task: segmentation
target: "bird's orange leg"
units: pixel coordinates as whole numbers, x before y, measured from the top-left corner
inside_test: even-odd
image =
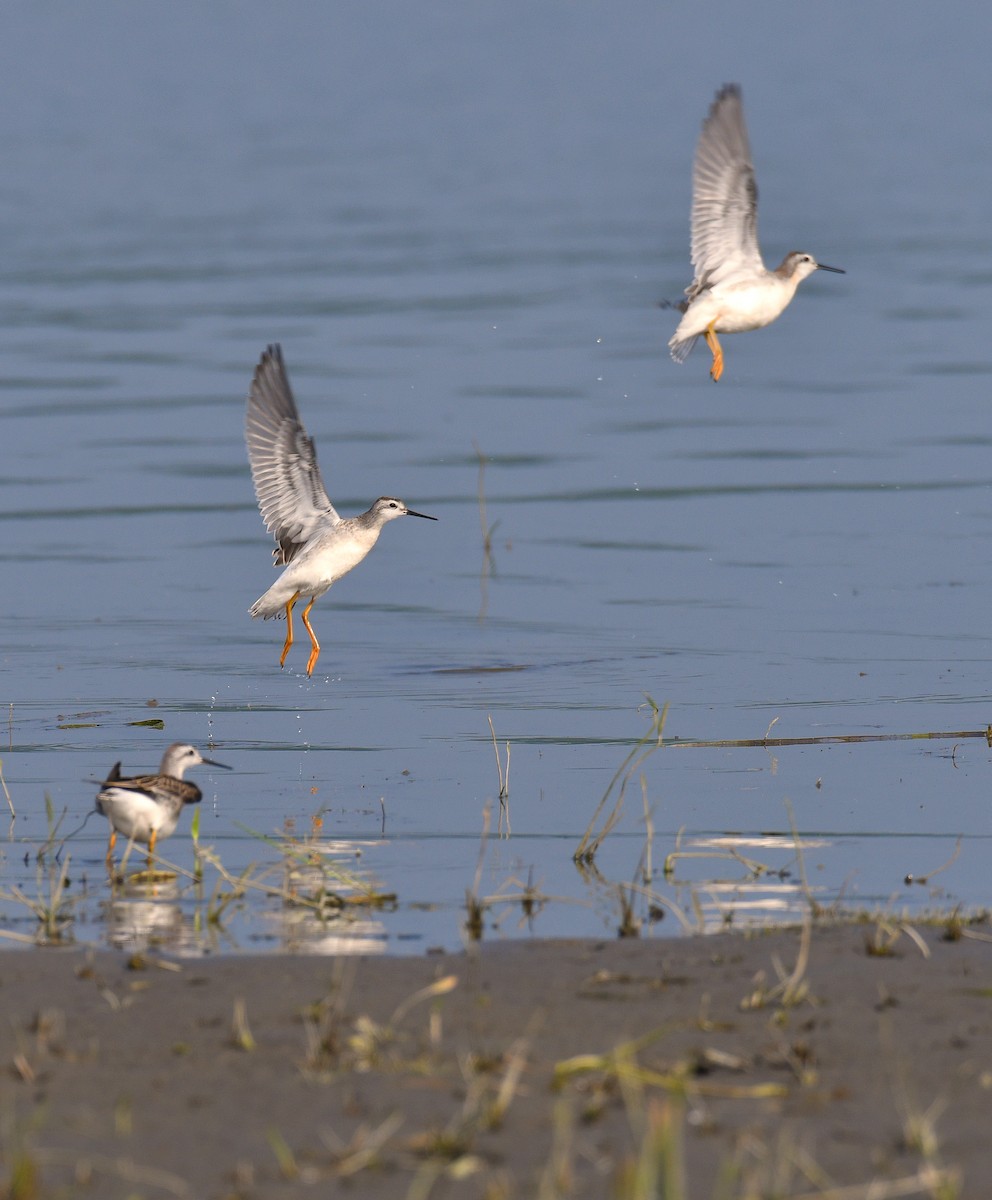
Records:
[[[287,630],[287,635],[280,659],[280,667],[283,667],[290,648],[294,642],[292,624],[292,610],[300,595],[298,590],[288,602],[286,606]]]
[[[108,842],[108,846],[106,858],[106,863],[109,871],[113,869],[113,855],[116,839],[116,830],[111,828]]]
[[[152,867],[155,845],[157,833],[154,829],[150,831],[148,846],[147,865],[149,869]]]
[[[312,627],[308,619],[308,616],[314,604],[316,597],[312,597],[302,614],[302,619],[311,639],[312,647],[306,670],[308,677],[312,675],[312,671],[319,657],[320,651],[320,646]]]
[[[713,361],[710,373],[714,382],[719,381],[723,372],[724,362],[722,349],[716,335],[714,321],[707,328],[705,332],[705,339],[713,356]]]

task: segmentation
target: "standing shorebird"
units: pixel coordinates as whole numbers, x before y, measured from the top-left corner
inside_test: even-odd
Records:
[[[841,274],[844,270],[819,263],[809,253],[791,251],[773,272],[763,262],[757,238],[757,191],[739,85],[727,84],[717,94],[702,128],[694,163],[691,226],[691,260],[696,276],[677,307],[685,314],[668,344],[673,360],[683,363],[701,334],[714,355],[710,375],[717,382],[723,373],[723,353],[716,333],[736,333],[760,329],[775,320],[790,303],[800,283],[818,269]]]
[[[111,825],[107,853],[108,868],[112,866],[114,848],[117,834],[148,846],[148,864],[150,868],[157,840],[171,835],[175,831],[183,805],[200,803],[201,793],[197,786],[182,779],[186,770],[202,764],[228,769],[226,765],[203,757],[193,745],[175,742],[167,748],[162,758],[159,773],[123,779],[120,773],[120,762],[115,763],[96,798],[96,809],[108,818]]]
[[[311,676],[321,648],[308,618],[315,600],[368,556],[385,524],[403,515],[437,520],[408,508],[402,500],[380,496],[367,511],[354,518],[342,518],[331,504],[322,481],[313,441],[302,424],[286,373],[279,344],[266,349],[255,372],[247,401],[246,440],[255,491],[263,521],[278,543],[273,552],[275,566],[286,566],[278,580],[250,608],[251,617],[287,617],[287,634],[280,660],[281,668],[293,643],[292,610],[302,596],[310,598],[302,615],[312,646],[305,673]]]

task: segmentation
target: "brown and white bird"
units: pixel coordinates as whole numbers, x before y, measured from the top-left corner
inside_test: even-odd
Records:
[[[151,866],[157,840],[172,835],[184,805],[199,803],[201,799],[200,788],[183,778],[186,770],[201,764],[230,769],[226,765],[203,757],[193,745],[174,742],[164,753],[158,773],[127,778],[120,775],[121,762],[115,763],[96,798],[96,809],[108,819],[111,827],[107,852],[107,867],[112,865],[115,842],[118,832],[132,841],[148,845],[148,865]]]

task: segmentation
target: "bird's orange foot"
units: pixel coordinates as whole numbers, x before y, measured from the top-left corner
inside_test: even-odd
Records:
[[[715,327],[715,321],[707,327],[704,337],[713,357],[713,361],[710,372],[713,381],[718,382],[723,372],[723,357],[722,348],[717,337]]]
[[[312,597],[309,603],[302,614],[303,621],[311,640],[312,648],[307,664],[306,671],[308,678],[312,676],[313,669],[319,657],[320,651],[320,645],[318,641],[308,618],[316,597]]]
[[[283,649],[280,658],[280,667],[283,668],[288,653],[294,641],[292,622],[292,614],[294,606],[299,597],[300,593],[296,592],[286,605],[287,633]]]

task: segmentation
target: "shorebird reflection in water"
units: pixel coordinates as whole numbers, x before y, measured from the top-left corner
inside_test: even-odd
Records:
[[[691,225],[691,260],[696,276],[686,291],[686,299],[675,306],[685,313],[668,345],[674,361],[684,363],[699,336],[704,336],[713,356],[711,376],[717,382],[723,373],[723,352],[716,334],[753,331],[772,323],[790,303],[800,283],[818,269],[840,274],[845,271],[817,262],[810,253],[791,251],[776,270],[769,271],[763,262],[757,238],[757,189],[743,112],[740,86],[730,83],[719,91],[704,122],[695,157]]]
[[[279,345],[270,345],[264,353],[254,375],[247,400],[246,441],[256,495],[263,520],[278,544],[273,551],[276,566],[286,566],[278,580],[250,607],[251,617],[287,617],[287,633],[279,664],[283,666],[293,641],[292,612],[297,601],[303,596],[310,598],[301,616],[312,643],[305,674],[311,676],[321,649],[308,617],[315,600],[362,561],[373,548],[385,523],[405,515],[434,520],[438,519],[409,509],[401,499],[380,496],[361,516],[343,519],[331,504],[323,484],[313,442],[302,423],[290,386]]]
[[[150,868],[157,841],[174,833],[183,805],[199,803],[201,799],[200,788],[182,778],[186,770],[201,764],[228,769],[226,765],[203,757],[193,745],[174,742],[164,753],[158,773],[124,779],[120,773],[121,762],[115,763],[96,798],[96,809],[107,817],[111,825],[107,854],[108,867],[112,866],[113,852],[118,832],[130,840],[148,845],[148,864]]]

